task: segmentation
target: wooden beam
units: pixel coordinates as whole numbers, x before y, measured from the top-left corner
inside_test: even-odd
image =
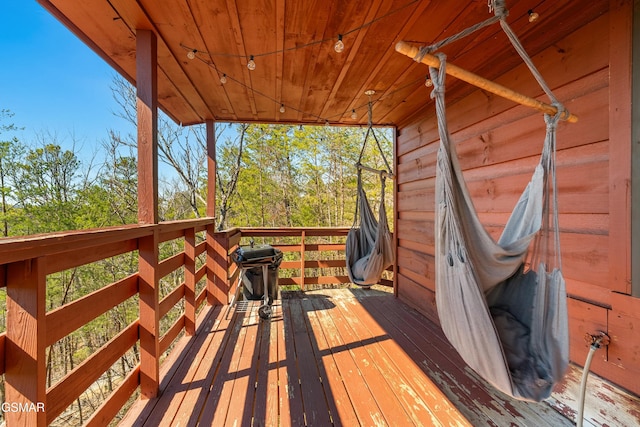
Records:
[[[216,151],[215,128],[215,122],[212,120],[207,120],[206,123],[207,158],[207,198],[206,215],[214,219],[216,210]]]
[[[358,163],[357,165],[356,165],[358,169],[363,170],[365,170],[377,174],[385,176],[385,177],[393,180],[395,177],[393,173],[389,173],[388,171],[375,169]]]
[[[138,221],[142,224],[156,224],[158,220],[158,154],[157,139],[158,119],[157,96],[157,37],[152,31],[138,29],[136,33],[136,72],[138,133]]]
[[[631,190],[632,168],[632,127],[638,124],[632,124],[632,68],[633,4],[629,2],[620,2],[612,0],[610,4],[609,65],[609,215],[609,288],[614,291],[626,294],[632,294],[631,274],[632,220]]]
[[[11,426],[34,426],[46,425],[45,405],[46,401],[46,326],[45,322],[46,292],[46,279],[43,258],[35,258],[9,264],[7,268],[7,298],[6,303],[7,313],[6,317],[7,327],[5,350],[5,402],[20,405],[24,408],[33,408],[33,410],[15,411],[4,411],[6,423]]]
[[[542,102],[514,91],[499,84],[486,79],[448,62],[446,66],[446,74],[450,75],[482,89],[525,106],[529,107],[550,115],[554,115],[558,112],[556,107]],[[419,52],[418,48],[403,41],[399,41],[395,46],[396,51],[405,55],[414,59]],[[435,55],[425,54],[423,58],[420,62],[435,68],[440,67],[440,61]],[[563,115],[562,119],[572,123],[577,122],[578,118],[574,115],[567,112]]]
[[[640,297],[640,54],[639,49],[633,49],[632,64],[633,75],[632,80],[632,118],[631,122],[632,140],[631,165],[632,163],[631,178],[631,237],[632,241],[631,245],[631,266],[635,266],[631,272],[631,292],[634,297]],[[633,37],[632,46],[640,46],[640,0],[635,0],[633,8]]]

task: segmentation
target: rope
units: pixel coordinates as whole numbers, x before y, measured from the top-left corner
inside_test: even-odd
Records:
[[[361,161],[363,157],[369,135],[370,133],[373,137],[386,166],[388,174],[392,174],[392,170],[379,141],[377,137],[373,128],[372,113],[372,106],[371,95],[369,95],[368,110],[368,126],[367,131],[365,135],[364,142],[359,155],[358,160],[356,164],[357,166],[361,165]]]
[[[449,44],[461,39],[475,32],[500,20],[502,18],[498,16],[494,16],[486,20],[464,30],[457,34],[451,36],[428,46],[421,47],[417,55],[413,59],[417,62],[421,62],[426,54],[430,54]]]
[[[569,117],[569,113],[557,99],[529,56],[515,33],[505,20],[508,15],[504,0],[488,0],[489,12],[494,11],[494,16],[484,21],[467,28],[460,32],[441,41],[425,47],[421,47],[413,59],[418,62],[421,62],[425,55],[433,52],[448,44],[461,39],[481,29],[499,21],[502,28],[514,48],[524,62],[527,66],[539,85],[551,101],[552,105],[556,106],[561,113],[560,118],[565,119]]]

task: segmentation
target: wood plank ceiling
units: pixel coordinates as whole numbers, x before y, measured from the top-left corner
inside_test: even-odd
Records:
[[[158,35],[159,105],[174,120],[185,125],[200,123],[208,119],[236,122],[264,122],[360,125],[368,123],[366,90],[373,89],[373,120],[375,124],[398,125],[429,104],[429,93],[424,84],[427,67],[395,52],[394,45],[399,40],[411,41],[417,45],[430,44],[491,16],[485,0],[170,0],[37,0],[126,78],[135,85],[135,29],[151,29]],[[608,2],[507,0],[508,20],[532,56],[555,41],[606,11]],[[443,49],[451,61],[491,80],[522,62],[496,24]],[[467,84],[453,80],[448,83],[448,100],[456,99],[473,90]],[[344,51],[338,54],[334,49],[339,34],[343,35]],[[536,23],[529,23],[528,12],[531,8],[541,15]],[[256,70],[250,71],[246,65],[253,54]],[[192,60],[187,57],[190,52],[196,53]]]

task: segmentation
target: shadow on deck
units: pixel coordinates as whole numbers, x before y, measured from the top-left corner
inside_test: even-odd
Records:
[[[284,293],[270,321],[261,321],[257,314],[257,303],[227,313],[227,307],[206,308],[201,315],[206,317],[194,338],[181,340],[173,360],[166,360],[160,398],[137,401],[119,425],[159,426],[180,425],[336,426],[371,425],[491,425],[570,426],[574,423],[546,403],[530,403],[513,400],[494,390],[468,368],[446,340],[437,326],[386,292],[372,290],[339,289],[300,293]],[[573,411],[555,402],[555,407],[573,417]]]

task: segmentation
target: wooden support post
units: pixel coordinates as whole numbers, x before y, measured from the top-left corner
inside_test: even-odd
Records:
[[[207,204],[206,213],[208,217],[215,217],[216,207],[216,152],[215,129],[215,124],[213,120],[206,120],[207,157],[208,178],[207,195]]]
[[[556,107],[542,102],[514,91],[497,83],[486,79],[448,62],[446,68],[446,74],[450,75],[473,85],[477,87],[522,105],[532,108],[550,115],[554,115],[558,112]],[[396,51],[414,59],[419,52],[418,48],[400,40],[396,45]],[[436,68],[440,66],[440,61],[435,55],[426,54],[421,61],[422,63]],[[578,118],[572,114],[567,114],[561,118],[572,123],[577,122]]]
[[[393,228],[392,232],[393,238],[394,263],[393,266],[393,288],[395,297],[398,297],[398,258],[398,224],[399,216],[398,201],[399,185],[398,180],[394,180],[393,185]],[[397,128],[394,128],[393,135],[393,171],[397,173],[399,166],[398,140],[399,132]]]
[[[140,319],[139,323],[140,349],[140,377],[141,397],[150,399],[157,397],[159,389],[159,361],[160,355],[159,340],[160,336],[159,323],[159,288],[158,265],[158,251],[159,233],[157,228],[152,235],[140,238],[139,243],[139,311]]]
[[[228,238],[222,233],[213,233],[214,225],[209,225],[207,235],[207,284],[208,290],[207,297],[209,305],[224,304],[228,304],[229,300],[228,266]]]
[[[306,247],[305,236],[305,232],[304,229],[301,233],[300,254],[301,252],[300,265],[300,269],[301,287],[304,292],[305,288],[305,259]]]
[[[22,409],[3,411],[7,426],[35,426],[46,425],[46,327],[45,322],[46,290],[46,281],[44,259],[36,258],[9,264],[6,271],[7,279],[6,319],[7,325],[5,354],[5,402]]]
[[[157,104],[157,38],[151,30],[136,30],[136,71],[138,135],[138,219],[140,224],[154,224],[158,222],[158,157],[157,134],[158,113]]]
[[[196,291],[196,283],[195,279],[196,269],[196,257],[195,253],[196,249],[195,230],[191,228],[186,230],[185,231],[185,297],[185,328],[186,334],[191,336],[195,334],[196,310],[195,305]]]

